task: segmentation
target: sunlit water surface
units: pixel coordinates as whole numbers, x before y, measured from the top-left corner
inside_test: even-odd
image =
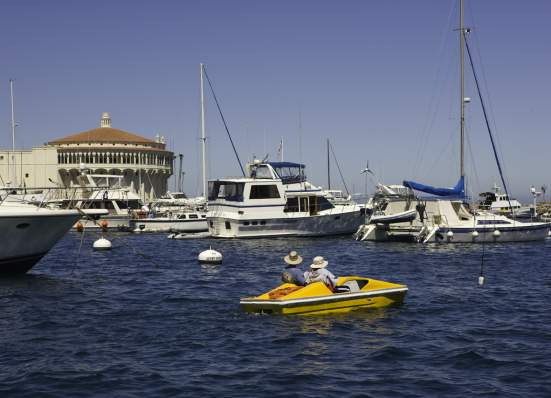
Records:
[[[216,240],[168,240],[165,235],[119,235],[114,238],[112,252],[92,252],[93,235],[86,235],[79,255],[80,235],[68,234],[27,276],[0,280],[0,397],[290,397],[420,397],[435,396],[458,397],[551,397],[551,241],[525,244],[424,246],[414,244],[357,242],[348,237],[308,239]],[[329,268],[337,275],[360,275],[407,284],[410,289],[403,306],[336,316],[286,317],[240,313],[238,299],[263,292],[278,284],[284,256],[291,249],[297,250],[308,260],[323,254],[330,262]],[[223,265],[202,267],[197,261],[197,254],[211,246],[225,255]],[[477,284],[483,251],[486,283],[482,289]]]

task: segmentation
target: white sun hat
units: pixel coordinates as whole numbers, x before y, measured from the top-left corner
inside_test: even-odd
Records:
[[[296,265],[300,264],[303,260],[303,258],[294,250],[290,252],[289,253],[288,255],[284,257],[284,260],[287,264],[292,265]]]
[[[310,266],[310,268],[315,269],[319,269],[324,268],[328,265],[328,261],[327,261],[321,256],[317,256],[313,259],[313,263]]]

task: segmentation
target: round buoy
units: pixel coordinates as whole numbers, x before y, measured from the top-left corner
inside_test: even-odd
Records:
[[[493,236],[496,238],[500,237],[501,233],[497,228],[495,231],[494,229]]]
[[[110,250],[112,247],[112,245],[110,241],[102,237],[94,242],[93,245],[94,250]]]
[[[200,253],[198,257],[198,261],[202,264],[221,264],[223,259],[223,258],[222,254],[217,251],[211,248],[209,249],[204,251]]]
[[[75,227],[76,227],[77,232],[83,232],[84,228],[83,224],[79,221],[76,225]]]
[[[108,226],[108,221],[106,220],[102,220],[99,222],[99,226],[104,230],[107,230]]]
[[[479,236],[479,235],[478,231],[474,230],[472,233],[472,237],[475,238]]]

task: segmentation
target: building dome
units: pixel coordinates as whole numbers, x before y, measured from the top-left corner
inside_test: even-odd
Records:
[[[122,130],[109,127],[101,127],[71,135],[48,142],[49,145],[77,144],[84,143],[111,143],[134,144],[143,144],[161,148],[165,146],[152,140]]]

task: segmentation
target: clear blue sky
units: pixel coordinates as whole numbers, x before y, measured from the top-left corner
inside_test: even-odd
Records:
[[[185,155],[185,189],[192,195],[199,189],[199,62],[206,63],[242,159],[269,154],[275,160],[279,140],[283,137],[285,160],[305,161],[311,181],[326,185],[325,139],[330,138],[350,189],[364,191],[364,180],[360,173],[366,161],[387,184],[413,177],[427,184],[453,186],[458,178],[458,105],[457,0],[381,1],[44,1],[6,0],[0,6],[0,146],[10,146],[9,78],[16,78],[17,147],[28,147],[98,126],[101,112],[110,111],[114,127],[151,138],[158,132],[166,137],[171,150]],[[525,199],[530,185],[551,184],[550,168],[551,58],[551,1],[466,0],[466,24],[475,28],[470,38],[484,83],[512,194]],[[474,193],[490,188],[499,179],[471,77],[468,72],[466,95],[473,98],[467,109],[467,170]],[[210,96],[207,123],[210,177],[240,174]],[[299,113],[302,117],[302,157],[299,153]],[[331,180],[340,184],[336,169]]]

